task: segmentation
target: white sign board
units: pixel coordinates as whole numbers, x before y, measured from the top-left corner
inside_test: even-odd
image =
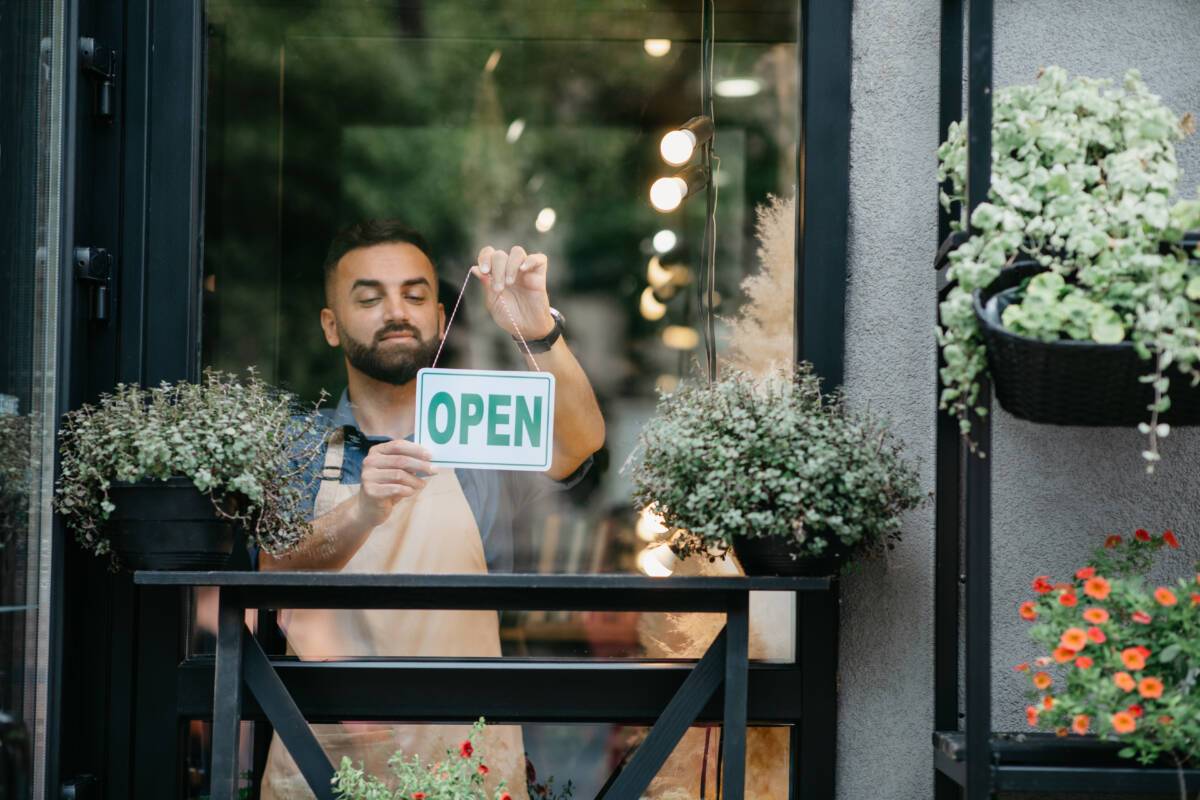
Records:
[[[552,460],[555,375],[545,372],[463,370],[424,368],[417,373],[415,441],[431,452],[435,464],[459,468],[543,471],[549,469]]]

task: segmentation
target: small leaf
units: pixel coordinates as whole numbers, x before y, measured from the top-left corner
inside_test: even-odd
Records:
[[[1160,652],[1159,657],[1159,661],[1162,663],[1168,663],[1174,660],[1178,655],[1181,649],[1179,644],[1172,644]]]
[[[1187,285],[1185,292],[1186,296],[1190,299],[1200,301],[1200,276],[1196,276],[1191,279]]]
[[[1130,747],[1125,747],[1118,751],[1118,756],[1122,758],[1130,758],[1134,757],[1135,753],[1134,748]]]

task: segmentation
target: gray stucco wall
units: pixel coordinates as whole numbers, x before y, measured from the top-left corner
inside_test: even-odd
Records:
[[[921,465],[925,484],[932,490],[934,458],[934,275],[931,262],[936,245],[935,194],[939,2],[935,0],[872,0],[855,3],[851,152],[851,202],[846,341],[847,391],[854,401],[887,413]],[[997,728],[1023,729],[1024,685],[1010,668],[1033,653],[1015,608],[1035,574],[1068,575],[1082,562],[1104,533],[1173,527],[1185,540],[1176,566],[1184,567],[1200,555],[1200,531],[1195,511],[1200,494],[1200,431],[1176,431],[1165,441],[1164,464],[1153,478],[1145,476],[1140,462],[1141,438],[1135,431],[1050,428],[1023,423],[999,412],[994,430],[994,714]],[[920,800],[931,797],[933,507],[911,515],[903,544],[884,562],[872,564],[846,581],[843,596],[838,792],[845,799]],[[1146,0],[1112,3],[1084,0],[996,0],[996,85],[1029,81],[1039,66],[1057,63],[1073,73],[1116,78],[1133,66],[1176,112],[1200,111],[1200,3],[1195,0]],[[1200,136],[1179,147],[1188,193],[1200,184]]]

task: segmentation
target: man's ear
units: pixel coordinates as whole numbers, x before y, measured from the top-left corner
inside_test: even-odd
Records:
[[[440,302],[438,304],[438,321],[439,339],[445,339],[445,325],[446,317],[444,304]]]
[[[326,307],[321,309],[320,316],[320,322],[326,342],[332,347],[336,347],[340,346],[340,339],[334,313],[330,308]]]

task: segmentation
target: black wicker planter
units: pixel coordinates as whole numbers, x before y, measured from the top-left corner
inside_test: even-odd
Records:
[[[850,550],[841,546],[830,546],[826,548],[826,555],[815,557],[805,555],[792,559],[793,548],[791,543],[777,536],[759,537],[733,536],[733,542],[735,555],[748,576],[826,576],[838,574],[850,556]]]
[[[1130,342],[1111,345],[1074,341],[1043,342],[1005,330],[1000,324],[1001,306],[988,314],[988,301],[1044,269],[1032,261],[1007,268],[987,289],[975,292],[974,309],[986,345],[989,369],[1000,405],[1013,416],[1033,422],[1065,426],[1111,426],[1130,427],[1149,420],[1148,406],[1153,402],[1153,388],[1137,379],[1151,371],[1152,363],[1139,357]],[[1159,416],[1160,421],[1176,426],[1200,425],[1200,389],[1191,387],[1189,378],[1172,369],[1169,373],[1171,408]],[[1004,305],[1002,297],[997,299],[997,306]]]
[[[109,539],[122,564],[129,569],[186,570],[218,569],[226,565],[233,550],[234,526],[218,516],[210,498],[195,488],[189,478],[175,477],[164,481],[150,481],[134,483],[114,483],[109,490],[110,499],[116,507],[109,519]],[[226,508],[233,512],[235,500],[226,497]]]

